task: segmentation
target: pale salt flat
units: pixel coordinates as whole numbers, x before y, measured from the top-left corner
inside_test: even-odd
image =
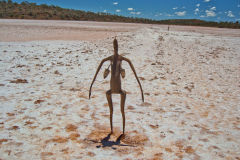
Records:
[[[170,31],[167,31],[167,26],[151,25],[86,22],[37,21],[1,20],[0,22],[7,33],[6,23],[14,29],[14,23],[23,23],[28,26],[30,22],[35,32],[34,25],[43,26],[63,26],[65,35],[71,28],[64,28],[65,25],[77,27],[81,24],[85,28],[94,24],[88,32],[91,38],[81,37],[81,28],[74,32],[80,32],[73,38],[47,35],[40,28],[39,39],[31,38],[30,34],[37,35],[29,31],[29,35],[13,40],[15,34],[11,33],[5,41],[2,37],[0,44],[0,142],[0,159],[167,159],[205,159],[226,159],[231,160],[240,158],[240,71],[240,41],[239,30],[223,29],[217,29],[196,27],[194,31],[188,27],[178,26],[170,27]],[[125,108],[126,116],[126,136],[119,141],[116,139],[121,135],[122,127],[122,122],[120,110],[120,95],[113,95],[114,108],[113,123],[115,133],[107,138],[110,131],[109,112],[105,93],[109,88],[109,77],[103,80],[103,70],[109,66],[108,61],[104,64],[92,89],[92,98],[88,100],[88,92],[92,79],[101,60],[113,54],[112,39],[116,34],[119,44],[119,53],[132,60],[143,87],[145,95],[145,103],[141,102],[141,93],[135,78],[127,63],[123,63],[123,67],[126,71],[126,77],[123,81],[123,87],[127,92],[127,96]],[[103,33],[95,32],[98,38],[94,40],[94,26],[98,28],[106,28]],[[52,29],[59,34],[54,28],[48,28],[49,33]],[[110,31],[107,26],[114,26]],[[125,29],[117,31],[121,27]],[[105,35],[101,39],[101,34]]]

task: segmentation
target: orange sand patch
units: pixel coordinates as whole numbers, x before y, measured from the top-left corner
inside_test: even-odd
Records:
[[[202,117],[208,117],[208,113],[209,115],[208,111],[204,111],[206,112],[203,112],[199,115]]]
[[[175,155],[181,159],[183,158],[183,153],[181,152],[177,152]]]
[[[184,144],[184,142],[180,140],[176,142],[175,145],[179,148],[177,149],[182,150],[184,146],[183,142]]]
[[[118,154],[122,155],[126,155],[131,153],[133,151],[127,147],[122,148],[124,147],[120,147],[118,148],[117,149]]]
[[[68,124],[65,128],[67,132],[76,131],[78,127],[72,124]]]
[[[57,136],[54,138],[50,139],[44,142],[48,143],[50,142],[61,143],[65,143],[69,140],[68,139],[64,137]]]
[[[130,105],[131,106],[128,106],[129,111],[130,110],[134,110],[134,107]]]
[[[16,114],[12,113],[7,113],[8,116],[14,116]]]
[[[104,138],[110,133],[110,130],[105,129],[107,130],[101,130],[95,129],[97,130],[93,130],[87,137],[88,139],[99,142]]]
[[[69,148],[64,148],[66,149],[62,149],[61,152],[65,153],[63,154],[68,154],[69,152],[68,153],[69,149]]]
[[[42,128],[42,130],[49,130],[53,128],[51,127],[46,127]]]
[[[10,142],[8,143],[7,144],[7,145],[11,145],[19,147],[20,146],[24,144],[21,142]]]
[[[164,149],[168,152],[173,152],[171,148],[166,148]]]
[[[7,142],[9,140],[7,139],[0,139],[0,144],[4,143],[2,142]]]
[[[33,103],[35,104],[39,104],[45,101],[43,100],[39,100],[41,99],[37,100]]]
[[[144,102],[139,106],[146,106],[147,107],[152,105],[152,104],[148,102]],[[146,95],[147,95],[147,94],[146,93]]]
[[[10,83],[27,83],[29,82],[25,79],[19,79],[15,80],[11,80]]]
[[[158,125],[150,125],[152,124],[148,125],[153,129],[157,129],[158,127]]]
[[[88,152],[87,155],[91,157],[94,157],[95,155],[96,154],[92,152]]]
[[[10,130],[15,130],[19,129],[19,126],[12,126],[12,127],[8,129]]]
[[[82,110],[88,112],[90,110],[88,105],[87,105],[80,110]]]
[[[76,133],[73,133],[69,135],[69,139],[73,140],[77,140],[78,137],[80,137],[80,134]]]
[[[38,127],[39,126],[29,126],[29,128],[34,129]]]
[[[35,122],[30,121],[26,121],[25,124],[26,125],[30,125],[34,123]]]
[[[195,152],[193,148],[191,146],[187,146],[184,150],[186,153],[191,154]]]
[[[104,106],[107,107],[109,106],[108,103],[104,103]]]
[[[41,155],[41,157],[50,156],[54,155],[53,154],[52,152],[42,152]]]
[[[162,160],[163,153],[158,153],[154,154],[154,156],[153,160]]]
[[[124,144],[135,145],[139,145],[137,146],[142,145],[146,144],[144,143],[148,141],[148,137],[146,135],[138,133],[134,133],[133,135],[128,135],[128,133],[123,137],[122,142],[126,143]]]
[[[78,95],[79,98],[89,99],[88,98],[87,96],[86,93],[83,93],[81,91]]]

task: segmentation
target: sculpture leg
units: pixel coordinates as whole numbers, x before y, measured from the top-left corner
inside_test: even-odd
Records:
[[[126,97],[126,91],[122,90],[121,93],[121,110],[123,122],[123,135],[125,132],[125,114],[124,109]]]
[[[113,132],[113,128],[112,123],[113,111],[112,96],[111,90],[108,90],[106,93],[106,95],[109,107],[110,111],[110,121],[111,131],[111,135]]]

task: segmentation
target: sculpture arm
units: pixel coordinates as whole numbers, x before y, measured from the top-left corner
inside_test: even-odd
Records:
[[[96,72],[90,87],[89,92],[89,100],[91,96],[91,90],[94,82],[95,82],[97,75],[101,68],[104,62],[110,60],[110,57],[106,57],[108,58],[104,58],[99,65]]]
[[[123,60],[127,61],[130,66],[132,70],[139,85],[141,92],[142,96],[142,100],[144,103],[144,96],[141,84],[139,80],[133,65],[131,61],[128,59],[124,57],[123,56]]]

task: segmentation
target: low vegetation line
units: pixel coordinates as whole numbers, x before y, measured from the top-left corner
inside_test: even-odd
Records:
[[[56,6],[51,5],[51,6],[44,4],[38,5],[35,3],[30,3],[26,1],[21,3],[12,2],[11,0],[6,1],[4,0],[0,0],[0,19],[23,19],[54,20],[67,20],[86,21],[90,21],[113,22],[137,23],[156,24],[180,25],[199,26],[213,27],[226,28],[231,28],[240,29],[240,25],[238,21],[234,23],[232,22],[217,22],[205,21],[197,19],[180,19],[158,20],[147,19],[143,18],[127,17],[105,13],[98,13],[82,11],[82,10],[67,9]]]

